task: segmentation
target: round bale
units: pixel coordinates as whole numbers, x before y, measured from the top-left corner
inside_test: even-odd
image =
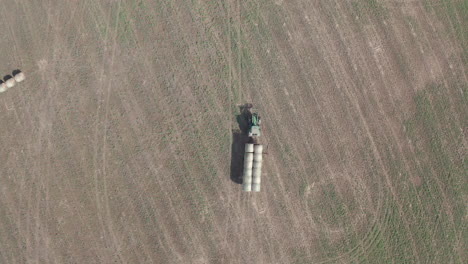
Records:
[[[261,177],[253,177],[255,178],[251,178],[253,179],[253,183],[256,184],[260,184],[261,182]]]
[[[263,153],[263,145],[257,144],[259,145],[255,145],[254,149],[255,147],[254,153],[259,154]]]
[[[244,184],[243,187],[243,191],[248,192],[250,192],[252,190],[251,185],[252,184]]]
[[[6,85],[8,88],[13,88],[11,87],[15,86],[16,82],[14,78],[11,78],[5,81]]]
[[[6,84],[2,82],[0,85],[0,93],[1,93],[5,92],[8,88]]]
[[[250,153],[254,152],[254,144],[248,143],[246,144],[245,145],[245,151],[246,153]]]
[[[24,79],[25,81],[25,76],[23,72],[20,72],[14,75],[14,77],[15,81],[19,83],[23,81]]]
[[[243,177],[243,184],[249,184],[249,186],[252,182],[252,177]]]
[[[255,153],[254,156],[254,161],[256,161],[261,162],[262,160],[262,153]]]
[[[253,183],[255,184],[252,184],[251,190],[255,192],[259,192],[261,187],[260,188],[260,184]]]

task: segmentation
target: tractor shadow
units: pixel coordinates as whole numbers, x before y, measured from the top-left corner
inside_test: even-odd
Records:
[[[232,131],[231,161],[230,172],[230,179],[234,182],[238,184],[242,184],[243,165],[244,159],[245,144],[251,140],[248,136],[248,132],[249,128],[248,123],[248,111],[246,111],[244,106],[240,106],[240,114],[236,116],[236,118],[239,128]]]

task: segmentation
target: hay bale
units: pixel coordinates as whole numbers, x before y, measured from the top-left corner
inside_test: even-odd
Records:
[[[8,88],[6,84],[2,82],[0,85],[0,93],[1,93],[5,92]]]
[[[260,186],[261,181],[261,177],[253,177],[252,180],[253,184],[259,184]]]
[[[254,152],[254,144],[248,143],[246,144],[245,145],[245,152],[247,153]]]
[[[8,88],[13,88],[11,87],[15,86],[16,82],[14,78],[11,78],[5,81],[6,85]]]
[[[244,184],[243,187],[243,191],[248,192],[250,192],[252,190],[251,185],[252,184]]]
[[[258,144],[254,146],[256,147],[255,148],[254,153],[259,154],[263,153],[263,145]]]
[[[255,192],[259,192],[261,187],[260,188],[260,184],[258,184],[254,183],[253,185],[252,183],[252,187],[251,190]]]
[[[25,76],[23,72],[20,72],[14,75],[14,77],[15,81],[19,83],[23,81],[24,79],[25,81]]]

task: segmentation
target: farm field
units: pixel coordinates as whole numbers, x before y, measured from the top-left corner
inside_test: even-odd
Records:
[[[0,263],[297,263],[467,263],[468,231],[468,79],[468,0],[190,0],[127,0],[42,1],[6,0],[0,2],[0,24],[3,30],[0,42],[1,74],[8,75],[18,68],[26,74],[26,80],[0,94]],[[261,193],[241,192],[241,161],[236,158],[242,150],[237,140],[239,105],[251,102],[263,117],[261,142],[269,147],[264,160]]]

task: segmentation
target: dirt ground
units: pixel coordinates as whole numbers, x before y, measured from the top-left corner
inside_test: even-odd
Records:
[[[0,2],[0,52],[2,77],[19,68],[26,74],[26,80],[0,95],[0,263],[403,263],[467,263],[467,179],[468,94],[467,63],[466,1],[458,0],[290,0],[234,0],[208,1],[160,0],[46,1],[6,0]],[[239,104],[252,103],[263,117],[261,142],[268,146],[260,193],[242,193],[236,165],[242,162],[231,157],[237,153]]]

